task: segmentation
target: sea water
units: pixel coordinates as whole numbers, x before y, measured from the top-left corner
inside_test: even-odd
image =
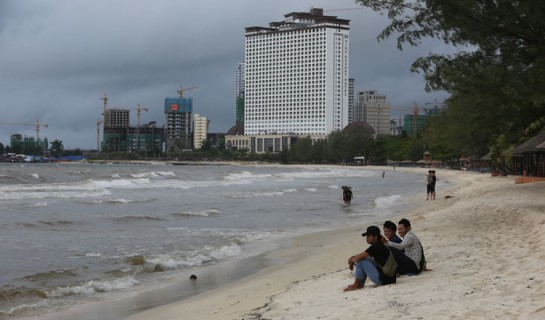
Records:
[[[75,163],[71,164],[0,164],[0,318],[15,319],[61,310],[70,306],[109,299],[113,293],[117,298],[139,291],[177,274],[258,254],[293,236],[366,221],[381,221],[406,209],[407,197],[424,189],[425,177],[389,170],[383,178],[381,171],[368,170],[364,167],[235,165],[100,164]],[[355,198],[348,207],[341,202],[343,185],[351,186]]]

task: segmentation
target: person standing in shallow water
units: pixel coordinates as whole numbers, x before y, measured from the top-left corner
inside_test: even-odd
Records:
[[[343,200],[345,204],[350,204],[351,200],[353,199],[352,190],[351,192],[351,187],[347,186],[342,186],[343,194]]]

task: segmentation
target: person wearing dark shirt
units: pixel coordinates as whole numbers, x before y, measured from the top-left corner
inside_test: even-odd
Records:
[[[423,248],[419,239],[411,230],[411,224],[409,220],[405,219],[401,219],[398,224],[398,229],[399,233],[404,240],[400,243],[396,243],[383,239],[384,242],[394,254],[398,263],[398,268],[397,272],[400,274],[417,274],[426,269],[426,261],[424,255]],[[399,257],[395,249],[401,252],[405,257]],[[409,259],[405,259],[406,256]]]
[[[401,243],[402,239],[397,236],[396,231],[397,233],[397,228],[396,224],[391,221],[385,221],[384,226],[383,224],[384,237],[389,241],[397,243]]]
[[[435,175],[435,170],[432,170],[431,172],[432,176],[431,187],[432,192],[431,193],[431,200],[435,200],[435,187],[437,179],[437,177]]]
[[[351,200],[353,199],[352,190],[351,192],[351,187],[347,186],[342,186],[343,194],[343,200],[345,204],[350,204]]]
[[[426,200],[429,200],[431,198],[432,194],[432,180],[433,182],[432,174],[432,170],[430,170],[428,171],[427,182],[427,196]]]
[[[366,238],[366,241],[370,246],[364,251],[356,255],[352,256],[348,259],[349,268],[354,271],[355,279],[354,283],[346,287],[343,291],[351,291],[363,288],[368,277],[377,285],[384,285],[391,284],[396,282],[396,276],[387,276],[382,271],[382,267],[384,267],[391,253],[382,241],[382,237],[380,233],[380,229],[376,226],[369,226],[366,232],[361,235]]]

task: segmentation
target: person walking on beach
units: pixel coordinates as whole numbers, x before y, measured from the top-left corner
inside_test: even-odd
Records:
[[[350,204],[352,199],[353,199],[352,190],[351,192],[351,187],[347,186],[342,186],[343,194],[343,200],[346,205]]]
[[[417,274],[426,269],[426,263],[423,248],[419,239],[411,230],[411,224],[409,220],[405,219],[401,219],[398,224],[398,232],[403,239],[401,243],[397,243],[383,239],[384,243],[390,247],[400,250],[404,250],[404,254],[410,259],[407,265],[403,264],[403,270],[399,273]]]
[[[427,182],[427,196],[426,200],[429,200],[431,196],[432,190],[432,170],[430,170],[428,171]]]
[[[384,285],[391,284],[396,282],[396,277],[395,273],[391,276],[386,275],[383,270],[389,261],[390,255],[393,256],[389,249],[381,241],[383,238],[380,233],[380,229],[376,226],[369,226],[366,232],[361,235],[366,238],[366,241],[370,246],[364,251],[356,255],[352,256],[348,259],[348,263],[350,270],[355,270],[355,279],[354,283],[347,286],[343,291],[351,291],[363,288],[368,277],[377,285]]]
[[[431,186],[431,200],[435,200],[435,187],[437,178],[435,174],[435,170],[432,170],[431,173],[432,177]]]

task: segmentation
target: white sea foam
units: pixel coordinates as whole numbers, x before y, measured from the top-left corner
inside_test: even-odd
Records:
[[[229,198],[236,198],[234,199],[243,198],[266,197],[277,196],[281,196],[287,193],[290,193],[297,192],[297,189],[284,189],[286,190],[278,191],[258,192],[253,192],[239,193],[226,196]]]
[[[101,257],[101,253],[93,252],[88,252],[90,253],[86,253],[85,256],[88,257]]]
[[[317,189],[315,188],[307,188],[304,190],[311,192],[317,192]]]
[[[29,174],[29,176],[34,177],[36,179],[40,179],[40,176],[36,173],[31,173],[33,174]]]
[[[63,296],[74,295],[86,295],[93,294],[97,292],[108,292],[114,290],[123,289],[131,287],[138,284],[140,282],[131,276],[125,277],[113,280],[93,280],[79,286],[63,287],[58,287],[55,289],[49,290],[45,293],[48,298],[58,298]]]
[[[36,202],[38,203],[34,203],[26,205],[27,207],[34,208],[43,207],[47,207],[49,206],[48,202]]]
[[[398,202],[402,199],[402,195],[389,195],[391,196],[386,196],[375,198],[375,203],[376,209],[381,210],[387,209],[389,208],[397,202]]]
[[[173,214],[175,216],[200,216],[207,217],[214,214],[218,214],[222,213],[222,211],[216,208],[211,208],[213,209],[209,209],[195,212],[187,211],[182,212]]]
[[[172,171],[157,171],[159,172],[155,172],[159,175],[165,177],[176,177],[176,174]]]
[[[152,178],[159,177],[157,176],[159,175],[154,172],[147,172],[145,173],[131,174],[130,176],[134,178],[140,179],[141,178]]]
[[[109,195],[111,191],[86,183],[79,183],[77,184],[46,184],[32,185],[24,184],[0,186],[0,200],[38,199],[55,198],[74,198],[97,197]]]
[[[240,245],[236,243],[232,243],[220,247],[206,246],[200,250],[195,252],[185,253],[181,257],[177,257],[174,255],[157,255],[146,259],[146,262],[154,265],[158,265],[165,269],[175,269],[199,266],[209,262],[218,261],[238,256],[242,253],[242,249]]]
[[[129,189],[138,188],[144,186],[149,186],[151,183],[148,178],[138,178],[134,179],[123,179],[107,181],[105,180],[91,180],[87,182],[93,187],[106,189],[109,188],[116,188]]]

